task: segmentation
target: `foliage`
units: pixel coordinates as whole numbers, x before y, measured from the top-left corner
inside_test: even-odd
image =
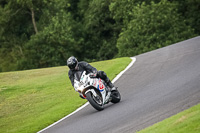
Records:
[[[30,41],[26,44],[26,50],[27,48],[26,57],[28,57],[28,60],[25,60],[22,64],[22,68],[20,69],[23,69],[24,63],[28,65],[29,64],[33,65],[35,66],[30,66],[30,68],[32,67],[36,68],[47,67],[53,66],[64,65],[65,61],[65,59],[71,55],[76,55],[80,54],[80,49],[82,48],[77,45],[81,42],[81,38],[76,39],[75,35],[73,35],[79,32],[80,31],[76,31],[74,23],[72,26],[73,21],[71,16],[69,13],[62,12],[62,9],[61,12],[63,13],[57,14],[59,15],[52,16],[51,23],[47,26],[45,27],[43,31],[31,37]]]
[[[176,5],[165,0],[160,1],[162,2],[156,3],[153,2],[149,5],[145,4],[144,2],[140,5],[135,6],[135,7],[132,12],[133,16],[133,18],[129,23],[127,27],[123,29],[118,39],[117,46],[119,50],[119,55],[122,56],[131,56],[135,55],[165,46],[181,41],[187,38],[188,37],[192,37],[195,35],[192,29],[188,26],[185,23],[177,12],[176,7]]]
[[[111,0],[100,0],[102,1],[96,0],[92,0],[94,1],[91,1],[88,7],[85,11],[84,16],[84,21],[83,21],[85,29],[84,27],[84,30],[86,35],[85,38],[85,47],[84,45],[85,53],[85,58],[89,58],[90,59],[93,57],[95,57],[100,60],[105,59],[109,59],[113,58],[116,54],[117,49],[115,43],[116,45],[116,34],[117,36],[115,29],[115,22],[110,13],[109,8],[108,9]]]
[[[0,0],[0,71],[6,71],[21,70],[37,68],[64,65],[67,58],[72,55],[76,56],[80,60],[92,61],[110,59],[122,56],[132,56],[157,48],[164,46],[186,39],[190,38],[196,35],[200,35],[200,16],[199,12],[200,8],[200,0],[185,0],[181,1],[175,0],[154,0],[150,1],[138,0],[125,0],[121,1],[117,0],[56,0],[42,0],[38,1],[30,0]]]
[[[195,33],[197,33],[199,36],[200,32],[200,12],[199,14],[200,8],[200,0],[184,0],[180,2],[177,0],[179,13],[183,16],[185,20],[187,25],[190,25],[193,29],[194,27]]]
[[[31,12],[30,8],[35,10],[35,14],[38,14],[36,18],[35,19],[42,17],[43,16],[39,14],[42,12],[38,9],[46,7],[44,1],[38,1],[33,3],[31,0],[27,1],[26,2],[21,0],[15,1],[6,1],[2,0],[1,2],[0,9],[1,10],[0,17],[0,40],[1,44],[0,49],[0,70],[2,71],[19,70],[18,66],[23,58],[26,58],[24,54],[26,50],[25,48],[25,44],[29,41],[30,37],[35,34],[34,28],[32,23],[32,19]]]

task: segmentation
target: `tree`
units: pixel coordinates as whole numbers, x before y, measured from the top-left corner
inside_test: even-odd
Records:
[[[84,55],[86,59],[98,59],[96,60],[110,59],[114,57],[117,53],[116,43],[116,39],[119,32],[115,30],[116,28],[115,21],[112,17],[109,10],[109,5],[111,1],[112,0],[105,0],[101,1],[97,0],[94,0],[90,2],[90,3],[87,10],[85,11],[84,16],[84,20],[85,42],[85,46],[84,46],[86,50]]]
[[[142,3],[141,5],[137,5],[133,10],[132,12],[134,17],[133,18],[128,25],[128,27],[123,29],[123,31],[121,32],[117,42],[117,46],[119,50],[119,55],[122,56],[132,56],[145,52],[171,44],[195,36],[195,35],[192,29],[188,26],[185,23],[181,17],[177,12],[176,8],[176,4],[171,3],[165,0],[160,1],[162,2],[157,3],[157,4],[153,2],[149,5]]]
[[[16,70],[20,70],[45,67],[61,65],[65,64],[64,60],[72,54],[81,56],[79,55],[81,47],[77,45],[81,43],[80,30],[76,27],[79,27],[73,19],[71,15],[68,11],[70,5],[67,1],[59,0],[51,1],[47,0],[37,1],[27,0],[29,1],[20,0],[15,1],[8,1],[2,2],[0,8],[1,12],[0,25],[1,25],[0,32],[0,40],[1,44],[0,49],[0,70],[3,71]]]
[[[31,36],[38,32],[38,26],[36,26],[37,21],[39,17],[40,18],[41,14],[39,9],[43,7],[44,6],[45,8],[45,4],[43,2],[46,0],[40,1],[34,1],[30,0],[26,1],[20,0],[16,0],[18,1],[1,1],[0,10],[1,10],[0,17],[0,40],[1,44],[0,51],[0,65],[1,71],[15,70],[19,70],[18,65],[25,57],[25,44],[30,40]]]
[[[192,27],[193,29],[194,27],[195,33],[199,35],[200,33],[200,12],[199,14],[200,8],[200,0],[184,0],[180,1],[176,0],[178,7],[178,11],[185,20],[186,24]]]
[[[32,0],[0,0],[0,71],[21,70],[36,68],[65,65],[65,61],[69,56],[74,55],[80,60],[93,61],[111,59],[120,56],[131,56],[155,49],[195,36],[193,29],[195,30],[195,33],[199,34],[199,6],[199,0],[184,0],[180,2],[177,0],[153,0],[153,2],[142,0],[100,0],[42,0],[38,1]]]
[[[79,36],[81,32],[77,29],[78,25],[73,19],[72,15],[64,10],[65,6],[68,5],[68,1],[55,1],[50,5],[55,5],[51,8],[56,12],[55,14],[51,14],[51,18],[49,24],[45,26],[43,30],[38,33],[38,34],[31,36],[31,39],[26,44],[26,58],[22,61],[20,65],[20,69],[38,68],[45,67],[57,66],[66,64],[65,60],[70,56],[73,55],[78,57],[81,56],[81,51],[82,47],[80,45],[83,39]]]

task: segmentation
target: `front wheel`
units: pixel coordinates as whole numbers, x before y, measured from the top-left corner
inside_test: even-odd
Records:
[[[104,109],[103,101],[101,97],[98,95],[96,97],[91,93],[93,92],[89,92],[85,94],[87,99],[92,106],[97,110],[100,111]]]
[[[120,102],[121,98],[121,96],[118,90],[113,90],[111,93],[112,100],[111,101],[112,103],[116,103]]]

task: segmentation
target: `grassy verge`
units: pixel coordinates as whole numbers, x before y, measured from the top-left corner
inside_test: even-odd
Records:
[[[10,133],[14,132],[15,133],[28,133],[36,132],[42,129],[63,117],[72,112],[79,107],[87,101],[78,97],[78,94],[74,90],[68,78],[68,69],[66,65],[61,67],[48,68],[14,72],[0,73],[0,132],[3,133],[9,132]],[[102,70],[106,72],[110,79],[112,79],[130,63],[131,59],[129,58],[119,58],[111,60],[92,63],[91,64],[99,70]]]
[[[195,106],[194,106],[189,109],[175,115],[161,122],[157,123],[152,126],[138,132],[139,133],[200,133],[200,104],[199,104]]]

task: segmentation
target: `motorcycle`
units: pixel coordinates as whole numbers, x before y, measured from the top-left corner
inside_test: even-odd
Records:
[[[79,81],[77,80],[74,81],[74,87],[77,92],[79,92],[80,96],[83,98],[87,99],[92,106],[97,110],[100,111],[104,109],[104,105],[110,103],[108,102],[116,103],[120,102],[121,98],[121,96],[118,90],[117,89],[115,90],[109,91],[109,89],[106,83],[102,79],[98,78],[92,78],[91,79],[90,74],[86,74],[86,71],[84,71],[81,76]]]

